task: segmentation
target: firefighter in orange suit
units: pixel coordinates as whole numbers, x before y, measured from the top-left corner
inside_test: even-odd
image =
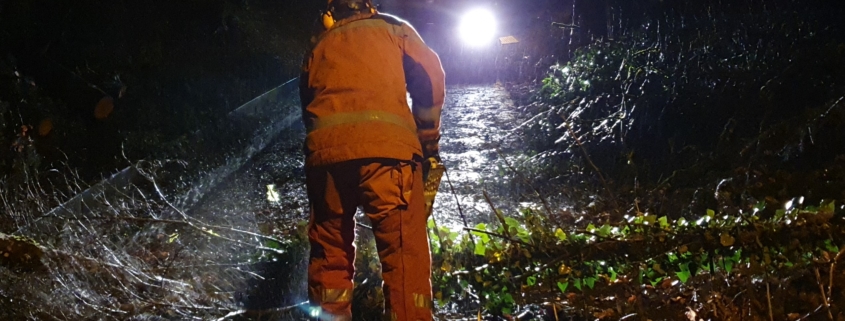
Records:
[[[371,221],[381,263],[387,320],[432,320],[431,264],[423,196],[424,183],[422,164],[426,158],[437,156],[440,133],[440,116],[445,94],[444,73],[438,56],[426,45],[412,26],[393,16],[377,13],[370,0],[329,0],[321,31],[314,39],[313,48],[305,59],[300,87],[304,123],[307,131],[305,142],[307,187],[311,210],[309,237],[311,248],[308,275],[309,296],[319,320],[350,320],[355,250],[354,244],[355,214],[359,205]],[[406,93],[410,93],[413,107],[409,106]]]

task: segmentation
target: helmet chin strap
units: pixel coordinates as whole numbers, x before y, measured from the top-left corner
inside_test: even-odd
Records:
[[[334,4],[337,0],[328,0],[328,7],[326,11],[322,17],[322,22],[325,30],[329,30],[335,25],[337,21],[333,14],[334,8]],[[370,13],[375,14],[377,11],[374,5],[372,5],[371,1],[364,1],[363,3],[369,11]],[[353,8],[349,8],[356,11],[360,11]]]

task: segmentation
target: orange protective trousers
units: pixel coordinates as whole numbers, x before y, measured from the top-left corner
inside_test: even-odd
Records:
[[[311,218],[308,232],[311,248],[308,274],[309,294],[312,304],[318,304],[323,312],[322,320],[350,320],[353,284],[355,249],[355,215],[359,205],[371,221],[381,264],[386,308],[385,315],[387,320],[432,320],[431,261],[424,208],[422,171],[420,163],[390,159],[362,159],[311,168],[306,170],[308,194],[311,206]]]

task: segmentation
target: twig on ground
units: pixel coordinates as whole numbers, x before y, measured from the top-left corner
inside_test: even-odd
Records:
[[[845,247],[843,247],[833,259],[830,270],[829,275],[828,293],[828,297],[832,297],[833,293],[832,291],[834,287],[834,277],[836,266],[836,265],[838,261],[845,251]]]
[[[503,227],[504,233],[507,237],[509,240],[511,237],[509,230],[509,227],[506,222],[504,218],[500,212],[497,209],[490,198],[486,190],[482,192],[482,193],[487,203],[488,203],[492,210],[495,215],[502,225]]]
[[[817,279],[817,281],[822,298],[823,302],[823,304],[826,308],[829,320],[833,321],[834,320],[835,320],[832,314],[829,302],[821,280],[820,274],[818,268],[814,268],[814,272]]]
[[[768,279],[766,282],[767,299],[768,303],[768,312],[770,320],[770,321],[774,321],[773,316],[772,305],[771,298],[770,285]]]

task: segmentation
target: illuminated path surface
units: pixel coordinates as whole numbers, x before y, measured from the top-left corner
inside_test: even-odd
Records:
[[[444,176],[433,214],[439,223],[454,228],[462,227],[462,223],[457,210],[456,195],[471,225],[494,220],[492,212],[482,195],[482,190],[487,190],[499,209],[513,208],[513,197],[507,197],[507,180],[501,176],[504,163],[500,161],[495,147],[502,146],[504,151],[513,142],[509,131],[517,126],[514,108],[504,89],[494,86],[448,87],[448,96],[444,111],[442,129],[441,154],[456,192],[452,193]],[[206,197],[193,211],[194,216],[212,224],[237,227],[242,229],[255,231],[264,213],[273,212],[275,217],[282,216],[288,225],[307,220],[307,200],[305,193],[301,145],[304,135],[301,127],[287,130],[269,147],[254,158]],[[275,281],[266,281],[265,286],[273,289],[262,292],[278,292],[269,298],[259,300],[256,304],[263,307],[284,306],[305,301],[304,262],[292,263],[280,268],[289,275],[282,275]],[[273,184],[279,195],[279,202],[270,202],[267,198],[267,185]],[[224,260],[233,253],[213,253]]]
[[[500,158],[497,148],[506,154],[515,139],[510,133],[518,124],[513,104],[504,89],[494,86],[485,87],[451,87],[448,91],[447,102],[444,108],[442,129],[441,156],[448,169],[457,197],[470,225],[493,220],[491,208],[484,199],[482,191],[487,190],[497,208],[504,209],[513,206],[511,198],[506,196],[508,183],[503,174],[510,175],[505,164]],[[451,227],[463,226],[457,210],[456,198],[444,176],[436,201],[433,216]]]

